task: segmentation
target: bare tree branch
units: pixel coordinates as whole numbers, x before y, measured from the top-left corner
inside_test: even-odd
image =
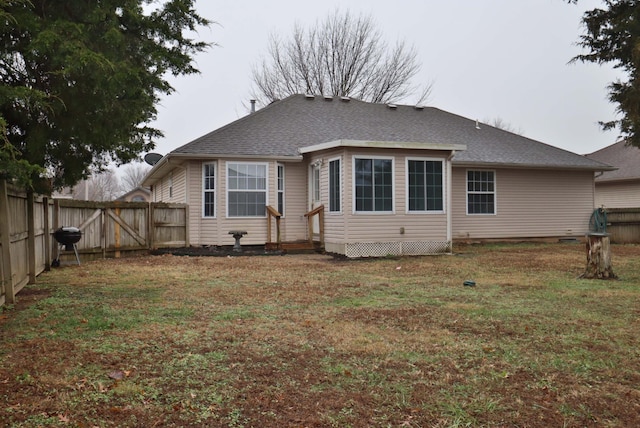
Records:
[[[121,193],[119,180],[118,177],[113,170],[107,170],[103,172],[96,173],[87,179],[81,181],[75,186],[74,186],[72,194],[74,199],[82,200],[101,201],[110,201],[116,199]]]
[[[142,181],[151,168],[149,165],[141,163],[137,163],[133,164],[129,164],[123,168],[121,178],[120,176],[121,190],[126,193],[137,188],[141,186]]]

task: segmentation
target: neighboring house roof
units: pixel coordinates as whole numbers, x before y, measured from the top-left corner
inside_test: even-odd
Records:
[[[140,195],[145,197],[145,201],[149,199],[151,195],[151,191],[147,188],[139,186],[135,188],[117,198],[116,201],[128,201],[130,198],[136,194]]]
[[[596,182],[625,181],[628,180],[640,180],[640,149],[633,146],[627,145],[625,141],[621,141],[587,155],[588,158],[617,167],[617,170],[607,171],[596,178]]]
[[[251,157],[292,158],[301,159],[303,148],[341,140],[383,142],[406,142],[453,147],[466,147],[465,151],[456,152],[453,165],[498,166],[582,169],[597,171],[611,169],[609,166],[576,154],[518,135],[496,128],[432,107],[376,104],[343,97],[331,97],[300,95],[292,95],[194,140],[174,150],[153,169],[159,169],[168,158],[195,157],[211,158],[233,156]],[[152,170],[148,179],[156,175]]]

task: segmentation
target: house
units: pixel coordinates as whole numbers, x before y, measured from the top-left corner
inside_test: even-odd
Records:
[[[611,165],[618,169],[603,172],[595,176],[595,207],[620,208],[640,208],[640,149],[636,147],[627,145],[625,141],[621,141],[585,156],[591,159]]]
[[[191,245],[233,245],[232,230],[247,231],[242,244],[260,244],[314,239],[322,241],[326,251],[356,257],[450,252],[454,240],[555,238],[584,236],[594,204],[594,173],[611,170],[606,164],[435,108],[418,106],[374,104],[344,97],[293,95],[185,144],[164,156],[146,176],[143,185],[152,187],[152,201],[189,203],[189,237]]]
[[[116,199],[116,201],[137,202],[149,202],[151,198],[151,192],[149,189],[139,186],[122,195]]]

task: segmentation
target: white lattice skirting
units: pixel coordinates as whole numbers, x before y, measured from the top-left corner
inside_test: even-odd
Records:
[[[452,245],[451,241],[419,241],[415,242],[371,242],[353,243],[345,244],[345,255],[350,258],[367,257],[383,257],[391,255],[427,255],[448,253],[452,251]]]

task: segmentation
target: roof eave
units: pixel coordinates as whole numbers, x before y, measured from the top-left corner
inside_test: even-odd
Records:
[[[183,165],[187,160],[195,160],[202,161],[222,159],[252,159],[269,160],[285,162],[300,162],[304,159],[301,155],[295,156],[284,156],[272,155],[266,156],[262,155],[216,154],[201,154],[179,153],[169,153],[162,158],[149,172],[142,181],[142,185],[149,186],[153,185],[166,175],[170,170]]]
[[[428,150],[451,151],[462,151],[466,150],[467,146],[463,144],[445,144],[418,142],[390,141],[347,140],[341,139],[299,148],[298,150],[300,154],[305,154],[330,149],[344,147],[371,148],[396,149],[411,149]]]
[[[547,170],[551,169],[556,170],[560,169],[565,170],[590,171],[594,172],[607,171],[611,171],[616,169],[615,167],[605,166],[567,165],[532,164],[522,163],[501,163],[476,161],[478,162],[470,161],[460,161],[456,162],[455,159],[451,162],[453,167],[491,168],[520,169],[536,169]]]

